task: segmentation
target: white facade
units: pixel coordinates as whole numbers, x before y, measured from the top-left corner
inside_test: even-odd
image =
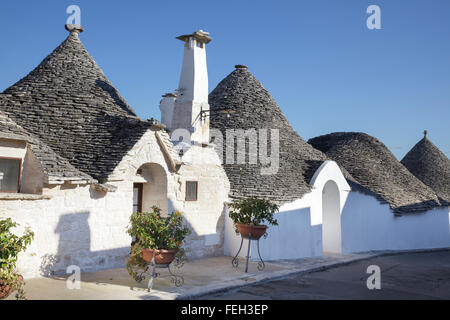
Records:
[[[164,95],[163,94],[163,98],[160,102],[160,106],[159,106],[161,114],[161,122],[165,125],[168,130],[172,130],[172,121],[175,104],[176,99],[176,95],[174,94],[169,93]]]
[[[144,183],[144,209],[148,209],[153,205],[159,205],[166,213],[178,210],[183,213],[186,222],[193,231],[185,246],[187,255],[193,257],[223,255],[223,214],[229,188],[227,179],[214,150],[208,147],[190,151],[202,161],[192,161],[182,165],[178,171],[172,170],[166,159],[168,155],[161,151],[161,144],[156,136],[162,133],[149,130],[119,164],[107,183],[117,188],[115,192],[98,191],[95,186],[86,184],[82,185],[68,184],[44,186],[41,194],[34,195],[22,194],[0,194],[0,218],[10,217],[23,227],[29,226],[35,233],[35,238],[30,246],[21,256],[18,265],[20,271],[26,278],[63,272],[68,265],[77,265],[84,271],[118,267],[123,267],[130,250],[131,239],[126,231],[132,210],[133,198],[133,182]],[[198,181],[199,189],[199,201],[185,202],[185,183],[190,180]],[[141,174],[137,174],[138,169],[142,169]]]
[[[323,254],[324,248],[329,251],[338,253],[342,251],[339,239],[341,238],[340,217],[350,190],[348,183],[335,162],[326,160],[317,171],[311,180],[312,191],[300,199],[282,206],[276,216],[279,226],[269,226],[267,239],[260,238],[260,252],[264,260],[293,259],[318,256]],[[225,253],[229,255],[235,255],[239,249],[241,238],[234,232],[233,221],[228,217],[226,222],[225,235]],[[253,241],[251,249],[252,259],[257,260],[257,251],[256,242]],[[240,255],[244,257],[247,250],[242,250]],[[247,248],[248,242],[244,239],[244,248]],[[326,228],[323,233],[324,224]]]
[[[319,256],[328,253],[351,253],[381,250],[399,250],[439,248],[450,247],[450,211],[448,207],[437,208],[423,213],[400,216],[396,216],[387,204],[382,204],[374,197],[350,190],[350,188],[336,163],[331,161],[327,161],[318,169],[311,182],[313,190],[302,198],[293,202],[282,206],[276,215],[279,225],[268,227],[268,238],[260,238],[260,253],[264,260],[292,259]],[[225,254],[234,256],[238,252],[241,241],[240,236],[235,233],[232,220],[227,216],[225,228]],[[251,259],[258,262],[257,246],[254,240],[251,246]],[[246,257],[248,243],[245,239],[240,256]]]
[[[450,213],[448,208],[444,207],[434,209],[426,212],[400,216],[395,216],[387,204],[382,204],[373,197],[357,192],[351,192],[347,200],[342,216],[343,252],[360,252],[374,250],[398,250],[421,249],[450,247]]]
[[[169,138],[165,131],[148,130],[127,154],[109,177],[107,184],[117,189],[112,192],[88,182],[49,184],[38,162],[25,141],[0,139],[0,157],[22,158],[22,180],[20,194],[0,194],[0,219],[9,217],[24,227],[29,226],[35,233],[35,239],[19,260],[19,270],[26,278],[63,272],[68,265],[78,265],[84,271],[118,267],[123,267],[130,250],[131,239],[126,232],[133,209],[133,183],[143,183],[143,212],[155,205],[161,208],[164,214],[179,210],[192,231],[185,246],[188,257],[194,258],[226,254],[235,256],[241,242],[228,215],[226,206],[230,186],[220,159],[209,140],[209,113],[203,119],[201,111],[208,111],[208,79],[206,61],[206,44],[211,39],[201,30],[193,34],[180,37],[185,43],[183,63],[177,95],[171,94],[165,95],[160,105],[163,123],[171,130],[186,129],[193,144],[188,144],[181,157],[171,155]],[[373,197],[352,191],[337,164],[332,161],[325,161],[311,179],[312,190],[302,198],[282,206],[276,216],[280,226],[269,226],[267,239],[260,240],[260,251],[264,260],[293,259],[320,256],[326,253],[345,253],[375,250],[390,250],[450,247],[450,235],[449,208],[435,209],[425,213],[396,217],[387,204],[381,204]],[[198,200],[186,201],[186,184],[190,180],[198,183]],[[258,260],[256,241],[251,246],[252,260]],[[245,239],[241,256],[246,256],[247,243]]]

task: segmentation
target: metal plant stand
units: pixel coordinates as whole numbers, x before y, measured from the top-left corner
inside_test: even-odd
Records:
[[[153,286],[153,282],[155,278],[162,277],[170,277],[173,284],[177,287],[181,287],[184,283],[184,278],[180,275],[174,274],[171,269],[171,265],[173,264],[174,268],[179,269],[184,266],[184,262],[181,259],[177,258],[171,263],[167,264],[155,264],[155,258],[153,257],[152,261],[146,265],[144,271],[140,273],[137,277],[137,282],[142,282],[146,277],[150,276],[147,287],[149,292],[151,292]],[[170,275],[162,276],[158,271],[157,273],[156,269],[164,269],[165,267],[168,271]],[[151,273],[150,271],[151,268]]]
[[[248,244],[246,260],[245,272],[247,273],[248,271],[248,266],[250,255],[251,240],[255,240],[257,241],[257,245],[258,255],[260,260],[257,265],[258,270],[260,271],[264,270],[265,266],[265,264],[261,257],[259,245],[259,242],[260,238],[256,238],[258,239],[252,237],[252,233],[250,232],[248,237],[243,237],[245,236],[241,235],[241,242],[240,247],[237,253],[233,259],[232,262],[232,266],[236,268],[238,267],[239,263],[238,257],[240,252],[241,252],[243,245],[244,239],[248,239]],[[263,237],[267,238],[268,233],[265,233]]]

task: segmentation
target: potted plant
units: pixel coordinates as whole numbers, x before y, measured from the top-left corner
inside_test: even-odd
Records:
[[[274,215],[279,209],[278,205],[265,199],[260,199],[253,197],[252,197],[241,200],[236,200],[229,204],[230,211],[229,216],[234,222],[236,229],[236,233],[240,233],[244,238],[259,239],[265,234],[268,227],[265,223],[276,226],[278,223],[276,219],[274,219]]]
[[[132,268],[145,269],[148,263],[154,259],[155,264],[169,264],[177,257],[179,258],[184,255],[184,251],[181,246],[187,236],[191,232],[189,228],[183,224],[183,219],[181,213],[177,211],[170,214],[166,217],[161,217],[161,210],[157,207],[153,207],[151,212],[141,212],[133,213],[130,219],[130,223],[127,232],[135,239],[127,265],[127,269],[131,276],[137,280],[137,274]]]
[[[20,252],[24,251],[34,237],[34,233],[28,228],[26,228],[22,236],[16,236],[10,229],[18,227],[18,224],[14,222],[9,218],[0,220],[0,299],[3,299],[9,296],[12,292],[17,291],[16,298],[21,299],[25,298],[23,287],[24,283],[23,277],[17,272],[16,267],[17,259]]]

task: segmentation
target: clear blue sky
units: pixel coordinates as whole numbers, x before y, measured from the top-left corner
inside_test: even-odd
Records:
[[[428,129],[430,138],[446,155],[450,157],[450,0],[409,0],[381,1],[377,0],[239,1],[74,1],[6,1],[2,0],[0,6],[0,92],[27,74],[67,36],[64,25],[68,16],[65,11],[69,4],[78,4],[82,11],[82,25],[86,28],[80,39],[114,85],[142,118],[159,117],[158,105],[161,95],[177,87],[183,52],[182,44],[174,37],[200,29],[209,31],[214,40],[207,47],[210,89],[234,69],[234,64],[245,64],[272,94],[298,133],[306,140],[315,136],[337,131],[362,131],[381,139],[399,159],[423,136],[423,130]],[[382,30],[368,30],[366,26],[366,9],[371,3],[381,7]]]

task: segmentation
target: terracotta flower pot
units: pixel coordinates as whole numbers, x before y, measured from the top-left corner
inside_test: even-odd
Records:
[[[156,253],[155,258],[155,263],[158,264],[170,264],[175,258],[177,251],[176,249],[168,250],[160,249],[162,250],[143,249],[142,254],[142,258],[147,262],[151,262],[155,253]]]
[[[5,280],[0,280],[0,299],[4,299],[8,297],[12,292],[11,287],[8,283],[8,285],[3,285],[4,281]],[[23,277],[21,276],[19,276],[19,281],[23,281]]]
[[[11,292],[11,288],[10,285],[8,285],[4,286],[2,280],[0,280],[0,299],[4,299],[8,297]]]
[[[253,240],[257,240],[263,236],[266,232],[268,226],[262,225],[259,226],[251,225],[237,223],[236,226],[240,234],[245,238],[250,238],[250,232],[251,234],[251,239]]]

